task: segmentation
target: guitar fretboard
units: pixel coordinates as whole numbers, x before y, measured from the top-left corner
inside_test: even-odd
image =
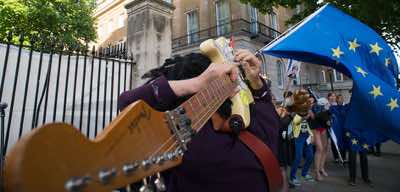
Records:
[[[198,131],[217,110],[223,103],[223,102],[233,94],[237,85],[236,83],[231,81],[230,77],[227,75],[225,75],[212,81],[204,88],[182,104],[181,106],[185,109],[187,117],[191,119],[192,124],[192,128],[197,131]]]

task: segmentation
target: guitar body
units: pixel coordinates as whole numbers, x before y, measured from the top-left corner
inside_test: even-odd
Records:
[[[91,178],[87,184],[78,191],[96,192],[107,191],[122,187],[163,170],[173,167],[180,163],[180,158],[165,162],[160,165],[156,164],[145,168],[141,166],[126,176],[122,170],[123,164],[143,161],[143,157],[152,157],[151,152],[157,151],[158,155],[176,148],[172,145],[176,138],[170,139],[172,135],[165,118],[165,114],[154,110],[141,100],[128,106],[94,141],[89,140],[76,129],[70,125],[62,123],[48,124],[34,130],[22,138],[12,149],[8,154],[6,158],[5,181],[6,192],[44,191],[53,192],[67,191],[65,187],[67,181],[74,177],[78,178],[86,176]],[[105,183],[101,182],[99,178],[100,171],[110,170],[115,168],[115,175]],[[163,145],[168,140],[167,144]]]
[[[223,37],[221,37],[215,40],[211,39],[207,40],[201,43],[200,47],[200,51],[209,58],[212,62],[217,63],[229,62],[233,63],[233,57],[234,57],[232,48],[229,47],[229,43],[227,39]],[[250,109],[249,104],[253,103],[254,101],[253,97],[249,89],[242,79],[239,78],[239,92],[232,97],[231,96],[232,106],[232,114],[230,115],[240,116],[243,121],[245,127],[248,127],[250,124]]]

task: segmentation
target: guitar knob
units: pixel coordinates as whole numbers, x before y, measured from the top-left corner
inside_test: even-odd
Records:
[[[144,177],[143,181],[143,185],[144,186],[140,187],[139,191],[142,192],[153,192],[152,188],[148,185],[147,181]]]
[[[116,169],[114,168],[110,170],[106,170],[100,171],[99,176],[100,181],[104,184],[108,183],[112,178],[116,176]]]
[[[157,177],[155,181],[154,180],[154,184],[156,187],[157,191],[164,192],[162,191],[166,191],[166,186],[164,180],[161,176],[160,173],[157,173]]]

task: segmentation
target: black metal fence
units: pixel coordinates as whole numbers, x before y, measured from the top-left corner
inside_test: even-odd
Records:
[[[13,35],[9,34],[7,39],[2,41],[0,45],[0,103],[8,103],[4,125],[5,133],[5,147],[2,154],[19,139],[25,133],[48,122],[64,122],[72,124],[88,137],[93,138],[118,114],[116,101],[119,94],[124,91],[132,88],[132,78],[136,70],[136,65],[132,58],[127,56],[126,45],[122,44],[103,48],[88,50],[87,46],[83,47],[77,47],[73,50],[65,50],[62,42],[43,42],[38,38],[32,37],[26,44],[26,37],[20,36],[19,44],[15,45],[10,42]]]
[[[177,50],[186,48],[187,46],[196,45],[206,40],[211,38],[215,38],[221,36],[226,36],[228,37],[232,35],[245,35],[264,43],[268,43],[278,36],[280,32],[259,22],[250,22],[246,20],[242,19],[236,19],[238,20],[233,20],[227,23],[219,25],[180,37],[176,38],[172,40],[172,49]]]

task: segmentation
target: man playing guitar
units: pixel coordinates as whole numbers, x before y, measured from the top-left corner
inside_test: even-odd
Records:
[[[198,192],[210,191],[261,192],[269,191],[268,183],[261,164],[253,152],[242,143],[235,134],[220,132],[209,119],[208,121],[192,139],[180,165],[164,173],[166,179],[167,191]],[[220,64],[212,63],[205,55],[193,53],[182,57],[177,57],[170,59],[161,67],[152,71],[151,80],[146,84],[133,90],[122,93],[118,100],[118,107],[120,111],[135,101],[143,100],[153,108],[162,111],[173,109],[196,93],[214,79],[226,74],[230,75],[231,80],[238,78],[239,71],[238,64]],[[247,50],[237,50],[234,56],[234,61],[240,63],[255,101],[250,107],[251,122],[247,130],[268,146],[276,157],[278,152],[278,141],[279,119],[271,100],[271,95],[268,84],[259,76],[261,61],[253,54]],[[228,99],[219,107],[217,113],[226,120],[230,114],[232,102]]]

